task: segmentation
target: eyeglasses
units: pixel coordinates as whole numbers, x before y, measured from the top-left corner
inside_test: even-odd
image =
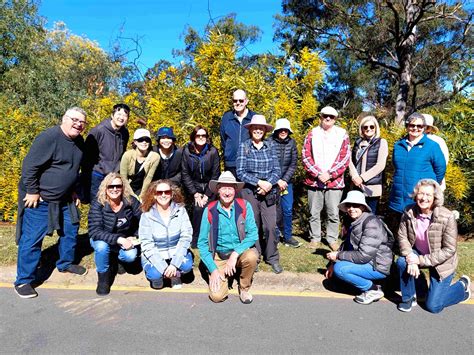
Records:
[[[170,196],[172,192],[170,188],[169,190],[156,190],[155,193],[156,196],[161,196],[163,195]]]
[[[329,115],[321,115],[321,118],[324,119],[335,120],[336,118],[335,116]]]
[[[137,142],[141,142],[139,143],[144,142],[151,143],[151,140],[150,139],[146,137],[144,137],[134,140]]]
[[[370,125],[368,126],[363,126],[363,130],[370,130],[368,129],[372,130],[376,127],[374,125]]]
[[[421,129],[425,128],[425,125],[421,124],[408,124],[408,128],[415,129]]]
[[[195,138],[207,138],[207,134],[197,134],[196,133]]]
[[[350,208],[360,208],[361,205],[360,204],[352,203],[346,203],[346,207],[347,209]]]
[[[85,120],[81,120],[78,118],[73,117],[69,116],[65,116],[72,120],[73,123],[78,124],[85,126],[87,125],[87,122]]]
[[[120,190],[124,187],[122,186],[124,185],[120,184],[115,185],[111,184],[112,185],[107,185],[107,189],[111,190],[115,189]]]
[[[244,103],[245,101],[245,99],[233,99],[233,103],[238,103],[236,102],[240,103]]]

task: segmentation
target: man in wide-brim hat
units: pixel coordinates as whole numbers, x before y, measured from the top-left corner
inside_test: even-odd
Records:
[[[252,284],[253,275],[257,264],[258,254],[254,246],[258,238],[258,232],[253,211],[249,202],[239,198],[235,198],[235,194],[243,188],[244,182],[238,182],[230,171],[224,171],[217,180],[211,180],[209,184],[210,190],[218,195],[218,200],[210,203],[204,211],[198,242],[200,256],[209,273],[209,297],[214,302],[221,302],[228,298],[228,277],[235,274],[237,268],[241,268],[239,287],[239,292],[241,303],[248,304],[254,300],[249,290]]]

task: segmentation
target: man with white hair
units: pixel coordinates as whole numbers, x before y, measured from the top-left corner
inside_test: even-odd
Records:
[[[305,139],[302,151],[302,157],[303,165],[306,171],[306,176],[304,183],[308,188],[308,201],[311,215],[310,220],[310,236],[311,240],[309,247],[315,249],[319,248],[321,240],[321,212],[325,207],[327,217],[326,230],[326,241],[333,252],[338,249],[337,239],[339,232],[339,212],[338,207],[344,190],[344,173],[350,163],[350,145],[348,133],[342,128],[335,125],[338,113],[332,106],[325,106],[320,113],[320,124],[309,132]]]

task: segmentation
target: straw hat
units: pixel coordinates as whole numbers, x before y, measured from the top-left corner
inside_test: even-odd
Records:
[[[230,171],[225,171],[219,176],[218,180],[212,180],[209,182],[209,186],[210,190],[214,193],[217,193],[218,188],[218,184],[231,184],[235,185],[236,192],[240,191],[243,187],[244,186],[244,182],[238,182],[234,176]]]

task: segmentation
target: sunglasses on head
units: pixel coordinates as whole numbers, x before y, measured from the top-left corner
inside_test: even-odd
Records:
[[[118,185],[110,184],[112,185],[107,185],[107,188],[111,190],[116,189],[122,189],[123,187],[123,185],[121,184],[116,184]]]
[[[148,138],[146,137],[142,137],[135,140],[138,142],[146,142],[150,143],[152,141]]]
[[[410,128],[422,129],[426,126],[422,124],[410,124],[412,123],[408,124],[409,129]]]
[[[169,196],[171,195],[172,191],[173,190],[170,189],[166,190],[156,190],[155,193],[156,196],[160,196],[164,195]]]
[[[238,103],[236,102],[240,103],[244,103],[245,101],[245,99],[233,99],[233,103]]]
[[[372,130],[376,127],[373,125],[366,125],[368,126],[363,126],[364,131],[365,130],[369,130],[368,129]]]

